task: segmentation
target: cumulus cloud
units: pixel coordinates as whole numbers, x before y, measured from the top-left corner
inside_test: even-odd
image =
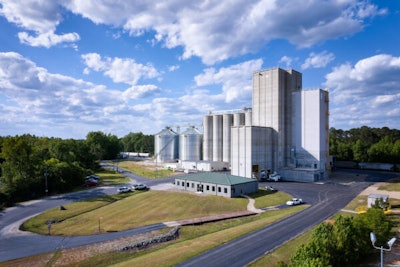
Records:
[[[119,118],[130,125],[134,124],[136,111],[132,109],[131,100],[146,96],[150,92],[158,90],[154,85],[133,86],[124,91],[115,90],[107,88],[103,85],[98,85],[81,80],[58,74],[50,73],[30,60],[15,52],[1,52],[0,57],[0,96],[7,101],[7,106],[0,104],[2,112],[1,125],[7,125],[13,122],[14,126],[23,123],[19,129],[34,134],[43,134],[47,136],[51,134],[53,128],[66,128],[66,136],[78,136],[82,138],[85,134],[93,130],[93,127],[106,127],[103,125],[113,125],[118,124],[114,119]],[[129,132],[129,126],[114,129],[116,134],[123,128],[125,132]],[[139,111],[138,117],[142,116]]]
[[[197,86],[205,86],[209,85],[222,84],[223,95],[226,103],[237,102],[246,102],[251,99],[252,84],[251,81],[251,74],[255,71],[260,69],[263,63],[262,59],[248,61],[238,64],[216,70],[215,68],[209,68],[205,69],[203,73],[196,76],[195,81]]]
[[[327,51],[323,51],[323,52],[317,54],[315,53],[310,53],[310,55],[309,56],[301,66],[302,69],[315,68],[322,68],[327,66],[330,62],[334,60],[335,57],[333,53],[328,53]]]
[[[0,15],[4,16],[8,21],[15,24],[19,27],[34,33],[34,35],[24,31],[24,32],[17,33],[21,43],[32,46],[42,46],[47,48],[62,43],[72,43],[77,42],[80,38],[77,33],[73,33],[57,34],[55,33],[57,26],[62,20],[61,7],[57,1],[18,0],[12,1],[4,0],[0,0]]]
[[[88,74],[90,69],[97,71],[103,72],[104,75],[110,78],[117,83],[125,83],[131,85],[136,85],[140,79],[146,79],[155,78],[160,76],[160,74],[153,65],[149,63],[145,65],[138,63],[133,59],[125,58],[114,58],[106,57],[103,59],[99,54],[95,53],[90,53],[82,55],[84,62],[87,67],[84,71],[84,73]]]
[[[286,68],[290,68],[290,67],[292,63],[293,59],[287,56],[283,56],[279,61],[278,63],[284,63],[286,66]]]
[[[299,0],[285,1],[255,0],[249,1],[245,0],[233,1],[228,3],[215,1],[172,0],[156,3],[149,1],[111,1],[107,0],[93,1],[70,0],[66,1],[42,1],[24,0],[12,1],[0,0],[3,6],[0,13],[10,21],[25,29],[31,30],[39,35],[35,40],[34,44],[38,45],[43,38],[38,38],[42,33],[53,32],[61,20],[61,5],[65,9],[90,20],[97,24],[104,24],[125,30],[133,36],[141,35],[147,32],[153,34],[153,41],[162,43],[166,48],[183,47],[183,52],[180,58],[187,59],[193,56],[200,57],[205,64],[211,65],[235,56],[258,51],[263,46],[270,41],[276,39],[285,39],[299,47],[308,47],[327,40],[351,35],[362,30],[365,25],[364,21],[375,16],[384,14],[388,11],[379,8],[368,1],[354,0],[330,0],[326,1],[312,0],[306,2]],[[63,41],[72,41],[70,37],[74,37],[76,42],[77,34],[66,38],[64,35]],[[22,35],[23,41],[27,42],[32,39]]]
[[[330,95],[332,108],[331,117],[334,123],[338,125],[342,122],[348,122],[357,126],[363,125],[368,125],[378,127],[386,126],[390,127],[400,116],[400,109],[395,107],[400,107],[400,57],[396,57],[391,55],[379,54],[359,61],[353,65],[349,63],[343,64],[334,68],[332,72],[326,75],[326,80],[325,84],[331,91]]]

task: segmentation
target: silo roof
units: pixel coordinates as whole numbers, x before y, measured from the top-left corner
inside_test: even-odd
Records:
[[[184,135],[201,135],[202,133],[197,129],[193,127],[191,127],[189,128],[181,134]]]
[[[155,135],[177,135],[173,130],[169,128],[166,128],[164,129]]]
[[[257,182],[257,180],[256,179],[252,179],[239,176],[235,176],[227,173],[207,172],[200,172],[198,173],[188,174],[177,177],[175,178],[179,179],[188,180],[207,183],[212,183],[221,185],[225,185],[229,186],[233,185],[246,183],[253,182]]]

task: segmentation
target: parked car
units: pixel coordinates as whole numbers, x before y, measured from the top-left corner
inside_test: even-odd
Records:
[[[121,187],[117,189],[118,193],[126,193],[132,191],[132,189],[128,187],[124,186],[125,187]]]
[[[299,205],[303,203],[302,199],[298,198],[292,198],[292,199],[286,202],[286,204],[290,206]]]
[[[85,180],[95,180],[97,181],[101,178],[98,176],[93,174],[93,175],[86,176]]]
[[[269,175],[269,180],[274,181],[276,182],[281,180],[281,176],[277,173],[275,172]]]
[[[145,184],[134,184],[132,187],[136,190],[147,190],[148,188],[149,187]]]
[[[85,187],[96,186],[98,185],[98,182],[94,180],[90,179],[88,180],[86,180],[84,184]]]
[[[268,191],[277,191],[277,189],[273,188],[275,187],[269,186],[265,186],[265,189]]]

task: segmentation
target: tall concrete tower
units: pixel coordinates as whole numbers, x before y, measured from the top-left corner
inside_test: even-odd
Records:
[[[252,106],[253,114],[252,118],[253,126],[267,127],[272,128],[272,142],[273,146],[271,150],[272,155],[271,162],[273,169],[279,169],[289,164],[290,160],[290,153],[292,138],[292,113],[293,106],[292,97],[292,93],[301,91],[302,87],[302,74],[294,70],[284,70],[277,67],[272,69],[264,70],[253,73],[253,85]]]

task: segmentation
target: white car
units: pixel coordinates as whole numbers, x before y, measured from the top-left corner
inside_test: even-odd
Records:
[[[269,180],[274,181],[276,182],[281,180],[281,176],[275,172],[270,175],[269,176]]]
[[[286,202],[286,204],[290,206],[299,205],[303,203],[302,199],[298,198],[292,198],[292,199]]]
[[[135,190],[147,190],[148,188],[149,187],[145,184],[134,184],[133,187]]]
[[[274,187],[270,186],[265,186],[265,189],[268,191],[277,191]]]
[[[117,189],[118,193],[126,193],[132,191],[131,188],[124,186],[125,187],[121,187]]]

